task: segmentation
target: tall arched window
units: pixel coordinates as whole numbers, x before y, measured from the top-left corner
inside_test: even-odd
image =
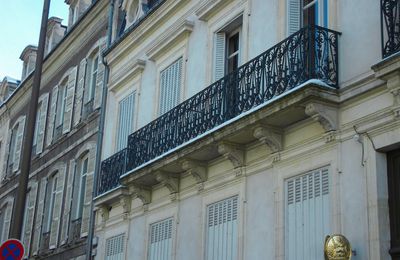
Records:
[[[78,163],[78,173],[77,178],[79,190],[78,188],[78,198],[75,217],[78,219],[82,218],[82,215],[84,202],[86,190],[86,182],[88,171],[88,167],[89,161],[88,154],[87,154],[81,158]]]

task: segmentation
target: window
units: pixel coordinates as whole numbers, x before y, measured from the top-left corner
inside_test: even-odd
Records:
[[[79,177],[78,184],[79,182],[78,199],[78,204],[76,210],[76,219],[80,219],[82,216],[83,207],[86,190],[86,182],[88,171],[88,161],[89,159],[87,154],[86,156],[81,159],[79,164],[78,167],[80,167],[78,177]]]
[[[313,25],[328,26],[328,0],[288,0],[288,8],[287,6],[288,14],[288,35],[292,34],[298,31],[300,27],[304,27],[308,25]]]
[[[167,112],[177,105],[178,105],[180,98],[181,87],[182,81],[182,68],[183,58],[181,57],[176,61],[165,69],[160,73],[160,99],[159,114],[161,115]]]
[[[148,254],[148,260],[168,260],[172,259],[172,231],[173,219],[171,218],[152,224],[150,227],[150,234]]]
[[[126,235],[122,234],[117,236],[109,238],[106,241],[106,253],[105,260],[120,260],[124,259],[124,244],[125,236]]]
[[[7,238],[3,237],[3,233],[5,226],[4,228],[4,223],[6,210],[6,206],[3,206],[0,210],[0,241],[1,243]]]
[[[130,134],[133,132],[134,124],[134,117],[135,101],[135,97],[136,93],[134,92],[133,92],[119,102],[119,116],[118,120],[117,147],[117,151],[121,150],[127,146],[128,136]]]
[[[323,251],[320,249],[323,248],[325,236],[330,233],[329,198],[329,177],[327,169],[320,169],[290,179],[285,182],[286,189],[285,224],[285,259],[291,260],[300,258],[314,260],[323,259]]]
[[[214,80],[218,80],[227,74],[235,70],[239,67],[240,63],[240,51],[241,33],[242,15],[221,30],[216,33],[214,37]]]
[[[47,213],[45,216],[46,221],[45,224],[44,229],[44,233],[48,233],[51,229],[51,225],[53,217],[54,208],[56,195],[57,195],[57,183],[58,179],[56,174],[54,174],[49,180],[47,188],[47,196],[45,196],[49,199],[46,199],[47,203]]]
[[[25,121],[25,117],[20,117],[17,121],[11,131],[11,134],[9,138],[9,147],[8,152],[9,150],[8,158],[7,162],[6,177],[10,177],[14,172],[18,171],[19,167],[22,146],[23,140]]]
[[[67,79],[65,79],[61,84],[59,87],[58,92],[57,106],[56,119],[56,136],[57,136],[61,135],[63,126],[65,109],[67,93]]]
[[[222,259],[233,260],[238,259],[238,236],[237,232],[238,224],[238,197],[236,196],[212,204],[207,207],[207,215],[206,258],[208,260]]]
[[[89,82],[88,90],[85,101],[87,101],[84,103],[87,103],[93,100],[96,84],[98,68],[99,57],[96,53],[95,57],[91,57],[93,58],[89,60],[89,78],[88,82]]]

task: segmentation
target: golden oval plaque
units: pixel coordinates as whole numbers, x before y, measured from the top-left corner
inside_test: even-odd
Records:
[[[340,234],[333,234],[335,235],[327,236],[325,239],[324,251],[325,257],[326,260],[350,260],[352,255],[351,246],[349,242],[346,237]]]

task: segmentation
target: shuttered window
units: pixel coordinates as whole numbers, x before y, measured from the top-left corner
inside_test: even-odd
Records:
[[[206,260],[217,260],[222,259],[233,260],[238,259],[238,197],[236,196],[210,205],[207,208],[207,220],[206,253]]]
[[[61,85],[59,86],[58,91],[58,96],[56,114],[56,128],[62,126],[64,119],[65,104],[66,98],[67,87],[67,83],[66,81]]]
[[[25,248],[25,257],[29,256],[32,236],[33,224],[36,203],[37,191],[38,187],[37,183],[33,183],[30,188],[27,194],[26,206],[25,207],[23,229],[21,240]]]
[[[40,154],[43,150],[44,138],[46,124],[47,114],[49,95],[48,93],[47,93],[40,97],[40,102],[38,106],[39,108],[38,107],[36,122],[34,136],[34,145],[36,154]]]
[[[126,235],[123,234],[110,238],[106,240],[106,253],[105,260],[123,260],[124,258],[124,250],[125,236]]]
[[[78,184],[79,182],[78,198],[78,202],[77,200],[78,205],[76,209],[76,212],[75,219],[79,219],[82,217],[82,213],[84,201],[86,190],[86,181],[88,170],[88,156],[86,156],[80,161],[79,165],[80,167],[79,177]]]
[[[98,69],[98,66],[99,60],[97,52],[94,57],[92,57],[89,61],[89,71],[90,69],[88,76],[89,77],[88,82],[88,87],[87,92],[85,95],[85,103],[92,101],[94,97],[94,94],[96,85]]]
[[[320,169],[290,179],[286,181],[286,210],[285,215],[286,219],[285,232],[285,259],[289,260],[296,259],[301,259],[318,260],[324,258],[323,253],[324,239],[330,232],[329,199],[329,194],[330,190],[329,183],[329,175],[327,169]]]
[[[126,147],[127,145],[128,135],[132,133],[133,132],[134,120],[135,97],[136,96],[135,92],[133,92],[119,102],[119,115],[118,122],[117,145],[117,149],[118,151]]]
[[[180,99],[180,95],[182,80],[182,70],[183,58],[180,58],[160,73],[160,104],[159,111],[160,115],[161,115],[167,112],[177,105],[178,105]]]
[[[12,173],[17,171],[19,168],[20,161],[23,141],[25,122],[25,116],[22,116],[24,117],[19,118],[16,124],[13,128],[11,132],[9,148],[9,153],[7,167],[7,173],[6,171],[7,176],[11,175]]]
[[[1,239],[0,243],[2,243],[8,239],[9,237],[10,226],[11,222],[13,206],[14,199],[12,198],[11,200],[7,202],[7,204],[3,206],[0,210],[0,217],[2,221],[0,223],[1,228],[0,226],[1,231],[0,236],[1,234]]]
[[[150,234],[148,254],[148,260],[168,260],[172,259],[172,232],[173,220],[174,219],[170,218],[150,225]]]

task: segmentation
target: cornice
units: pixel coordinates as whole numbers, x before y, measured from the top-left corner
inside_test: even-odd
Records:
[[[201,1],[197,8],[196,7],[195,13],[198,18],[203,21],[208,21],[222,6],[226,6],[234,0],[207,0],[205,1]]]
[[[143,72],[143,71],[145,67],[146,63],[144,60],[138,59],[135,62],[129,63],[125,66],[124,66],[120,69],[119,69],[114,73],[112,73],[112,77],[110,79],[109,87],[108,87],[110,91],[114,91],[125,82],[129,79],[133,78]]]
[[[154,35],[154,30],[164,24],[167,17],[171,16],[177,13],[190,0],[166,0],[159,8],[152,13],[145,17],[144,17],[142,22],[134,29],[129,31],[127,35],[123,35],[121,40],[117,40],[105,54],[106,61],[110,66],[116,60],[120,58],[125,56],[126,52],[130,52],[132,48],[138,45],[138,43],[143,41],[150,36]]]
[[[150,60],[155,61],[159,55],[165,52],[169,48],[174,45],[181,40],[187,39],[192,31],[193,31],[194,23],[190,21],[186,20],[182,20],[175,24],[167,30],[161,35],[148,45],[150,45],[146,53]]]

